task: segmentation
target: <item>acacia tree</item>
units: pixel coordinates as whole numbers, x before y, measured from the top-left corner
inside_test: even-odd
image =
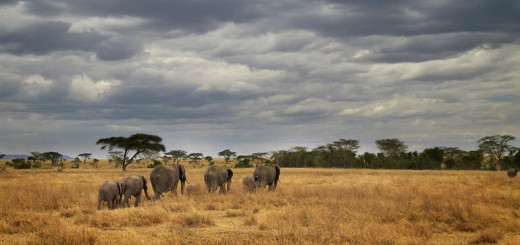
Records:
[[[211,156],[207,156],[204,158],[208,163],[209,166],[214,165],[213,158]]]
[[[204,157],[202,153],[191,153],[187,156],[190,160],[190,164],[191,163],[195,165],[198,165],[199,161],[203,159],[203,157]]]
[[[506,152],[513,151],[516,147],[509,145],[509,141],[515,140],[515,137],[510,135],[494,135],[492,136],[487,136],[482,138],[478,140],[478,144],[479,149],[485,154],[489,155],[492,162],[496,160],[498,164],[502,164],[502,158]]]
[[[233,152],[229,149],[225,149],[227,150],[224,150],[218,153],[218,155],[224,157],[226,164],[227,165],[231,158],[232,157],[236,157],[236,152]]]
[[[398,139],[394,138],[390,139],[386,139],[376,140],[375,142],[380,151],[387,157],[396,157],[405,152],[408,147],[408,146]]]
[[[90,153],[83,153],[81,154],[80,154],[77,156],[83,158],[83,163],[86,164],[86,161],[88,158],[89,160],[92,154]]]
[[[110,152],[115,148],[121,149],[123,151],[122,162],[122,170],[126,171],[127,166],[132,163],[136,156],[148,150],[158,152],[165,151],[165,146],[161,143],[163,139],[159,136],[139,133],[126,137],[116,137],[104,138],[100,139],[95,143],[98,145],[102,145],[101,150],[108,148]],[[129,158],[128,157],[133,151],[133,155]]]
[[[173,159],[174,164],[179,164],[181,160],[186,158],[187,156],[187,152],[182,150],[173,150],[166,153],[164,154],[166,155],[170,155]]]
[[[45,152],[40,155],[45,159],[51,161],[52,166],[57,166],[59,161],[60,161],[63,156],[63,155],[57,152]]]

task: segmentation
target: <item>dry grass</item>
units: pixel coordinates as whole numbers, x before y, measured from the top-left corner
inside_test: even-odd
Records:
[[[125,176],[135,174],[149,176],[150,169],[136,167],[124,172],[117,169],[67,169],[61,173],[50,169],[9,171],[0,175],[0,244],[169,244],[231,244],[465,244],[519,244],[520,238],[520,179],[509,179],[504,172],[462,171],[347,170],[341,169],[282,169],[281,183],[275,192],[248,193],[240,187],[240,181],[234,181],[231,193],[226,195],[208,194],[203,191],[189,195],[175,196],[169,193],[157,201],[143,201],[141,207],[110,210],[97,211],[97,189],[104,180],[118,180]],[[203,183],[204,168],[188,169],[187,176],[191,183]],[[238,180],[252,173],[253,169],[236,169],[234,178]]]

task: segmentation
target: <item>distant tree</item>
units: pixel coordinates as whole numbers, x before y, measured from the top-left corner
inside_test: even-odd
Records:
[[[496,163],[500,164],[502,163],[502,159],[505,153],[515,149],[515,147],[510,145],[509,141],[515,140],[515,137],[510,135],[495,135],[491,136],[487,136],[482,138],[478,141],[478,146],[480,151],[489,156],[492,163]]]
[[[88,158],[89,160],[92,154],[90,153],[81,153],[83,154],[79,154],[78,157],[83,158],[83,164],[86,164],[86,161]]]
[[[208,163],[209,166],[214,165],[213,158],[211,156],[207,156],[204,158]]]
[[[1,160],[4,156],[5,158],[5,154],[0,153],[0,158]]]
[[[340,140],[333,142],[332,147],[336,148],[336,157],[339,161],[343,163],[343,167],[353,167],[355,160],[356,153],[359,148],[359,142],[358,140],[350,139],[340,139]]]
[[[236,152],[233,152],[229,149],[225,149],[227,150],[224,150],[220,152],[218,152],[218,156],[220,156],[224,157],[226,165],[227,165],[232,157],[236,157]]]
[[[398,139],[394,138],[390,139],[384,139],[376,140],[375,142],[379,150],[387,157],[397,157],[399,156],[407,150],[408,146]]]
[[[416,167],[418,169],[440,169],[442,164],[444,160],[444,151],[442,148],[438,147],[433,147],[435,148],[430,148],[424,149],[422,153],[419,154],[419,159],[416,161],[420,162],[420,166]]]
[[[60,160],[62,159],[63,155],[57,152],[45,152],[40,155],[45,159],[51,161],[52,166],[57,166]]]
[[[79,166],[81,162],[80,158],[78,157],[77,157],[73,160],[71,168],[79,168]]]
[[[236,157],[237,162],[234,167],[237,168],[247,168],[252,167],[251,162],[251,156],[247,155],[240,155]]]
[[[189,160],[190,158],[190,163],[194,165],[198,165],[200,160],[204,159],[202,158],[204,157],[202,153],[190,153],[188,156]]]
[[[295,161],[291,164],[293,168],[294,167],[298,167],[302,166],[306,167],[304,161],[303,162],[303,157],[307,151],[307,147],[301,146],[293,146],[295,147],[291,147],[291,151],[295,153],[296,161]]]
[[[123,160],[123,152],[121,151],[110,151],[108,157],[109,163],[114,163],[114,167],[117,168],[122,164]]]
[[[170,155],[173,159],[174,164],[179,164],[181,160],[186,158],[187,156],[187,152],[183,150],[173,150],[166,153],[164,154],[166,155]]]
[[[338,139],[340,140],[336,141],[333,143],[336,148],[349,151],[356,153],[360,146],[359,145],[359,141],[354,139]]]
[[[265,158],[269,155],[268,154],[267,152],[259,152],[255,153],[252,153],[250,157],[252,158],[250,159],[256,162],[256,166],[261,165],[268,159]]]
[[[128,137],[116,137],[104,138],[100,139],[95,143],[98,145],[102,145],[101,149],[105,149],[108,148],[110,152],[115,148],[123,150],[122,165],[122,170],[125,171],[128,165],[131,164],[135,157],[147,150],[156,151],[156,152],[165,151],[165,147],[162,143],[162,138],[158,136],[154,135],[144,134],[138,133],[140,134],[135,134]],[[129,159],[128,157],[131,152],[135,153]]]

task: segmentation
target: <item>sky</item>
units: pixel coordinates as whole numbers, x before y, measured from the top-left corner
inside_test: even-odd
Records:
[[[86,152],[105,159],[108,153],[94,143],[100,138],[144,133],[162,136],[167,151],[178,149],[214,156],[221,150],[230,149],[240,154],[288,149],[294,146],[314,147],[342,139],[358,139],[361,147],[357,153],[378,151],[374,142],[379,139],[399,138],[413,151],[436,146],[452,146],[467,150],[477,150],[477,141],[484,136],[509,134],[520,138],[520,1],[512,0],[441,1],[437,0],[356,1],[264,0],[254,1],[232,0],[133,1],[113,0],[50,0],[22,1],[0,0],[0,152],[6,154],[27,154],[33,151],[55,151],[71,156]]]

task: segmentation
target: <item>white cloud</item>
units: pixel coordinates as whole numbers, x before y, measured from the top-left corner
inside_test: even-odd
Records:
[[[122,83],[118,80],[100,80],[96,82],[92,81],[88,76],[84,75],[74,77],[71,83],[70,88],[69,98],[79,101],[92,102],[101,101],[112,92],[112,90]]]
[[[42,76],[38,74],[36,74],[31,76],[24,79],[23,84],[23,95],[32,98],[36,98],[47,94],[51,91],[53,84],[54,86],[54,82],[55,81],[46,79]]]

